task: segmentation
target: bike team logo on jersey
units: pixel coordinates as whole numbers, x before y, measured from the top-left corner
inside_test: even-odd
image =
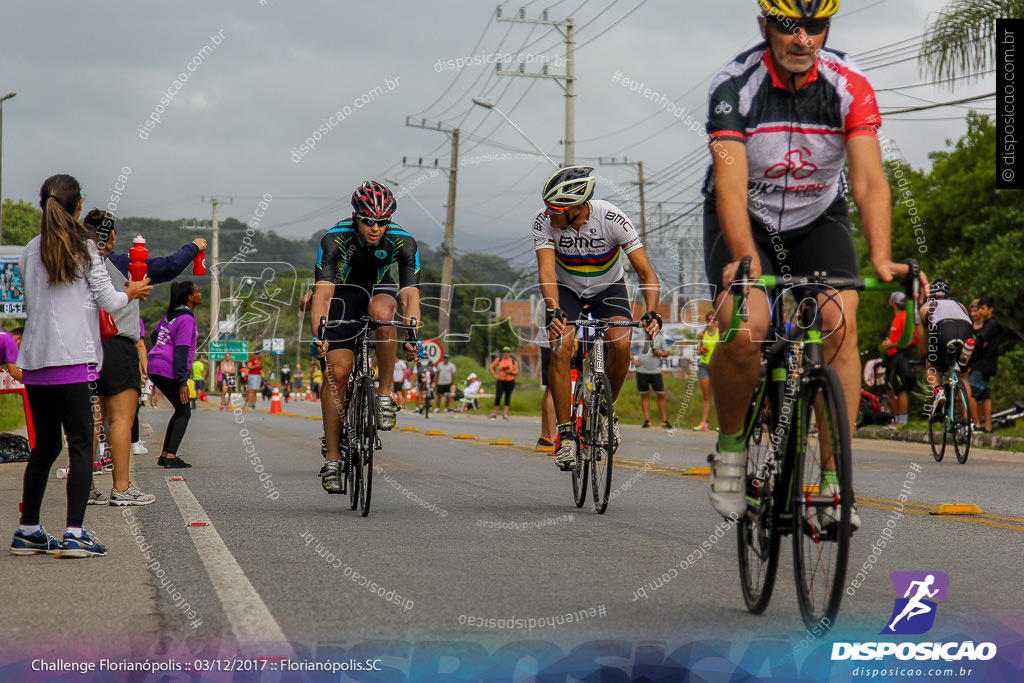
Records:
[[[809,177],[818,170],[817,166],[811,163],[804,155],[809,158],[812,154],[806,146],[785,153],[784,161],[770,166],[764,173],[765,177],[776,179],[788,174],[798,181]]]
[[[938,571],[917,572],[911,571],[891,572],[890,577],[893,583],[896,597],[894,607],[887,626],[879,633],[884,634],[901,634],[905,635],[926,633],[933,626],[936,613],[938,600],[945,600],[949,584],[948,574]]]
[[[374,252],[375,257],[379,260],[384,260],[387,256],[387,251],[383,249],[379,249]]]

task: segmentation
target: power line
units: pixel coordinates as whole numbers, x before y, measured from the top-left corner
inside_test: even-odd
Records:
[[[991,98],[995,96],[997,92],[954,100],[940,103],[936,103],[922,106],[891,111],[882,112],[882,116],[887,116],[892,115],[932,109],[945,106],[961,104],[968,102]]]

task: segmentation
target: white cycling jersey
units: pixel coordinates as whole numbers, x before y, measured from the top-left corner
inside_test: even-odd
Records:
[[[604,200],[590,200],[590,216],[578,231],[573,228],[554,228],[544,210],[539,211],[534,219],[533,230],[535,250],[551,249],[555,251],[557,282],[568,287],[581,296],[591,297],[624,278],[624,269],[620,253],[628,254],[643,246],[639,236],[627,216],[618,207]]]

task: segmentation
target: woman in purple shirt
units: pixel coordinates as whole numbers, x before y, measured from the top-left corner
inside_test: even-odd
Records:
[[[148,373],[152,382],[168,399],[174,408],[174,412],[169,421],[166,432],[162,452],[158,459],[158,465],[167,468],[187,468],[193,466],[177,456],[177,452],[187,427],[191,414],[187,383],[197,344],[197,332],[193,309],[202,302],[202,295],[191,280],[172,283],[167,314],[160,322],[153,332],[154,341],[148,355]]]
[[[97,306],[113,312],[125,307],[133,298],[145,299],[152,289],[148,280],[130,282],[124,292],[115,291],[93,238],[78,222],[82,204],[81,185],[71,175],[59,174],[46,179],[40,191],[40,205],[43,211],[39,236],[29,241],[19,261],[24,282],[27,319],[17,364],[21,368],[37,437],[24,473],[21,522],[9,548],[14,555],[46,553],[69,557],[104,556],[107,550],[82,526],[92,479],[93,404],[96,382],[103,359]],[[70,465],[67,487],[67,529],[60,544],[40,526],[40,510],[50,471],[62,448],[62,428],[67,437]]]

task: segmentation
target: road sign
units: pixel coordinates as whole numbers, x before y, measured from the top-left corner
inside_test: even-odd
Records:
[[[439,342],[431,339],[421,341],[422,342],[425,354],[432,364],[436,366],[441,362],[443,354],[443,349]]]
[[[209,342],[209,352],[211,361],[217,361],[221,360],[226,352],[230,352],[234,361],[247,361],[249,354],[247,341],[229,341],[217,340]]]
[[[284,355],[285,351],[285,338],[271,338],[271,353],[274,355]]]

